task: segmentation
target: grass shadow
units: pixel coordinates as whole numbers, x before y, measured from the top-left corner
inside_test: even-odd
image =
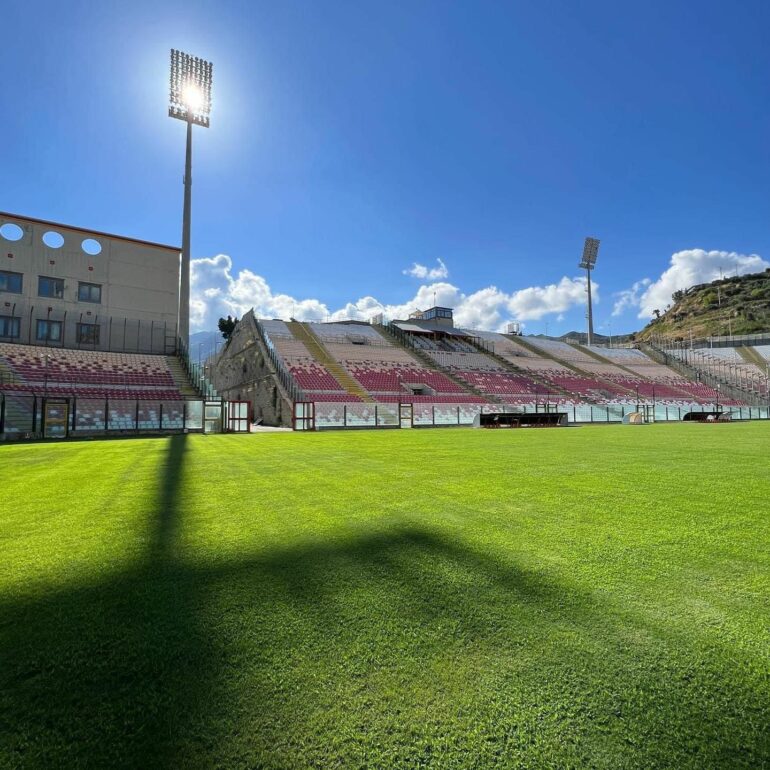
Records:
[[[151,569],[163,568],[173,561],[173,548],[177,540],[181,515],[180,494],[183,478],[185,454],[187,450],[187,434],[178,434],[169,438],[169,447],[163,467],[155,508],[151,515],[149,524],[152,529],[150,546],[148,550],[148,562]]]
[[[12,766],[64,766],[442,767],[539,766],[676,767],[760,766],[770,758],[766,726],[770,711],[769,693],[741,673],[741,662],[723,663],[717,651],[693,647],[691,640],[673,639],[649,623],[603,606],[596,598],[509,563],[502,563],[428,531],[407,529],[273,552],[268,556],[198,568],[179,565],[169,556],[179,525],[178,491],[184,464],[184,444],[171,447],[166,472],[174,477],[160,489],[154,559],[103,584],[71,588],[34,601],[0,603],[0,737],[3,763]]]

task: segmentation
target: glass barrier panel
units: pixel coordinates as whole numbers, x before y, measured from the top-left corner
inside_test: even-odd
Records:
[[[374,405],[365,403],[352,403],[346,405],[347,409],[347,417],[346,421],[348,427],[375,427],[375,422]]]
[[[95,399],[77,398],[75,405],[75,418],[74,431],[103,431],[105,428],[105,399]]]
[[[604,423],[608,422],[608,411],[607,407],[603,406],[593,406],[592,409],[593,422],[600,422]]]
[[[203,401],[196,400],[186,402],[186,427],[191,430],[201,430],[203,427]]]
[[[430,426],[434,425],[434,405],[425,403],[414,403],[412,409],[412,421],[414,426]]]
[[[162,401],[162,429],[182,429],[184,426],[184,412],[185,406],[183,401]]]
[[[399,410],[397,405],[389,404],[377,404],[377,426],[395,426],[399,424]]]
[[[323,428],[344,427],[344,419],[343,414],[344,404],[337,402],[315,402],[315,422],[317,428]]]
[[[4,433],[9,435],[23,433],[31,433],[33,429],[34,397],[30,396],[14,395],[6,394],[5,402]]]
[[[458,405],[450,404],[435,404],[433,405],[434,425],[459,425],[461,418],[458,412]]]
[[[135,429],[136,405],[136,401],[126,400],[108,400],[108,430],[115,430],[126,431]]]
[[[139,400],[138,405],[138,428],[141,430],[160,430],[160,404],[156,401]]]
[[[575,422],[592,422],[592,409],[590,406],[580,405],[575,407]]]
[[[459,407],[459,425],[472,425],[475,419],[482,411],[482,406],[486,406],[488,405],[472,404],[461,404]]]

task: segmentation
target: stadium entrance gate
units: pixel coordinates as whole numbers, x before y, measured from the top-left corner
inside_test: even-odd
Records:
[[[69,431],[69,402],[65,399],[43,399],[42,419],[43,423],[42,428],[44,438],[67,438]]]
[[[218,433],[222,432],[224,412],[222,401],[206,401],[204,404],[204,418],[203,427],[204,433]]]
[[[400,428],[413,428],[413,403],[399,403],[399,420]]]
[[[315,402],[295,402],[294,407],[294,411],[292,417],[292,429],[296,431],[315,431]]]
[[[228,432],[249,432],[249,415],[250,401],[231,401],[227,403],[227,428]]]

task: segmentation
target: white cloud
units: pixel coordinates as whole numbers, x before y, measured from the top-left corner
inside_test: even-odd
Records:
[[[191,260],[191,325],[194,330],[215,329],[218,318],[229,314],[239,317],[253,307],[258,317],[306,320],[368,320],[379,312],[388,318],[406,318],[411,312],[439,305],[453,308],[457,326],[493,330],[504,329],[509,321],[537,320],[548,314],[560,314],[586,302],[585,279],[564,277],[557,283],[542,287],[530,287],[507,294],[493,285],[468,294],[444,280],[421,285],[412,298],[401,304],[386,304],[371,296],[366,296],[333,310],[317,299],[299,299],[283,294],[274,294],[264,278],[248,270],[234,272],[230,256],[220,254],[215,257]],[[598,301],[598,284],[594,284],[594,299]]]
[[[724,276],[742,275],[759,272],[770,267],[769,263],[756,254],[749,255],[723,251],[696,249],[678,251],[672,255],[670,265],[655,282],[645,279],[636,283],[629,289],[619,293],[619,299],[615,304],[613,315],[617,315],[628,308],[637,306],[639,310],[638,317],[642,319],[652,318],[654,309],[662,311],[672,302],[672,296],[675,291],[684,290],[694,285],[710,282]]]
[[[435,280],[444,279],[449,276],[449,271],[445,264],[441,259],[437,259],[437,267],[431,268],[415,262],[411,268],[402,271],[404,275],[408,275],[423,280]]]
[[[510,312],[516,320],[537,320],[550,313],[563,313],[575,306],[587,304],[586,285],[586,278],[569,278],[565,276],[557,284],[553,284],[543,287],[531,287],[514,292],[510,297],[507,306]],[[592,298],[594,303],[599,303],[599,284],[592,281]]]
[[[613,307],[612,316],[616,317],[622,315],[627,309],[639,307],[642,292],[652,283],[648,277],[634,283],[631,288],[615,293],[613,296],[617,297]]]

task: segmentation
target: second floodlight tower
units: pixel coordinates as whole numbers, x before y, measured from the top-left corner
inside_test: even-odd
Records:
[[[582,259],[578,266],[586,270],[587,282],[587,344],[590,346],[593,340],[593,324],[592,303],[591,280],[591,273],[594,268],[598,255],[600,241],[596,238],[586,237],[584,247]]]
[[[212,79],[213,67],[212,63],[172,48],[170,56],[170,67],[169,116],[187,122],[186,144],[181,268],[178,325],[178,336],[186,351],[189,343],[190,267],[190,252],[192,165],[192,126],[197,125],[208,129],[210,122]]]

